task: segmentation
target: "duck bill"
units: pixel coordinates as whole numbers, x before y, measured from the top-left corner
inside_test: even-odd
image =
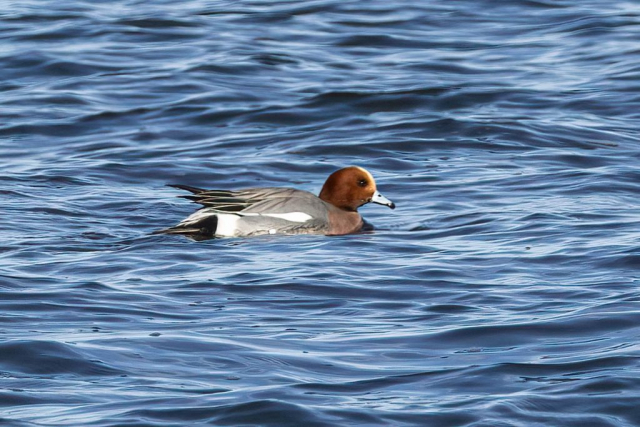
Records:
[[[376,190],[371,199],[371,202],[374,203],[387,206],[392,209],[395,209],[395,203],[394,203],[385,197]]]

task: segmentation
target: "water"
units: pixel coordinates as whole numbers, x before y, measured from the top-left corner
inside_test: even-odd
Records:
[[[640,132],[640,5],[629,1],[301,1],[91,1],[5,1],[0,12],[0,257],[0,424],[8,426],[183,426],[187,425],[272,426],[640,426],[640,231]],[[165,183],[235,189],[252,186],[288,186],[318,192],[329,173],[351,163],[371,169],[383,194],[398,204],[395,211],[373,205],[360,210],[376,231],[340,237],[303,236],[193,241],[149,233],[174,224],[196,209]]]

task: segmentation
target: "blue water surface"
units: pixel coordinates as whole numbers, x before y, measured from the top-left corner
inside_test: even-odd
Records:
[[[0,420],[1,426],[493,426],[640,426],[640,4],[633,1],[560,0],[362,1],[349,0],[257,1],[24,0],[4,2],[0,12]],[[207,188],[287,186],[318,192],[330,172],[353,163],[371,170],[382,193],[398,205],[395,211],[374,204],[360,210],[376,231],[348,236],[275,236],[197,241],[150,233],[174,224],[198,208],[165,184],[178,183]]]

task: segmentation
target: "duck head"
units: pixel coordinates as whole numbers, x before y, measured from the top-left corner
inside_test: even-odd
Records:
[[[361,206],[370,202],[387,206],[394,210],[395,204],[378,192],[374,178],[367,170],[356,166],[346,167],[331,174],[326,181],[320,193],[319,198],[326,202],[346,211],[356,211]]]

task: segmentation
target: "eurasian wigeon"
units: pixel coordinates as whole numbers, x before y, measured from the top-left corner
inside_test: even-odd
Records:
[[[206,190],[183,185],[170,185],[173,187],[189,191],[194,194],[181,196],[205,206],[173,227],[155,232],[165,234],[181,234],[199,240],[215,237],[238,237],[268,234],[309,234],[342,235],[357,232],[363,228],[364,222],[357,210],[361,206],[370,202],[387,206],[394,210],[395,204],[379,193],[372,175],[363,168],[352,166],[331,173],[318,196],[306,191],[287,188],[253,188],[235,191],[223,190]]]

